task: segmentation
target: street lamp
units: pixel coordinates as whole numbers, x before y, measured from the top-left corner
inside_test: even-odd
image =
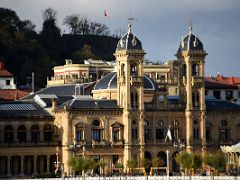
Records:
[[[184,142],[182,141],[180,140],[182,139],[178,139],[178,140],[173,142],[173,146],[176,148],[177,148],[178,151],[181,151],[185,146]]]
[[[81,147],[81,145],[77,144],[70,144],[69,146],[70,150],[74,153],[74,156]]]

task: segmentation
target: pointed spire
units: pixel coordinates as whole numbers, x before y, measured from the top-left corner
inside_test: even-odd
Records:
[[[192,21],[190,16],[189,29],[189,34],[192,34]]]

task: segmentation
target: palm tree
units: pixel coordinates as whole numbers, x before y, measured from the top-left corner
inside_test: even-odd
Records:
[[[185,175],[189,174],[187,172],[194,167],[194,161],[193,154],[191,153],[189,153],[185,151],[182,152],[178,154],[177,154],[176,158],[176,162],[185,169]]]
[[[215,152],[217,153],[210,154],[204,157],[204,160],[205,164],[206,164],[212,167],[216,170],[215,173],[217,175],[220,173],[218,172],[222,172],[224,168],[226,162],[224,156],[224,154],[220,151]]]
[[[151,162],[153,167],[162,167],[164,165],[164,161],[162,159],[158,157],[154,157]]]

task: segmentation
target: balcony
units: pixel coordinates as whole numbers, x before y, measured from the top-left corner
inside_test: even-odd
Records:
[[[61,141],[42,141],[34,142],[30,141],[24,142],[15,141],[13,142],[9,142],[1,141],[0,143],[0,147],[39,147],[54,146],[58,146],[60,142]]]
[[[138,86],[141,85],[142,81],[142,77],[135,77],[131,76],[130,79],[131,86],[132,85]]]
[[[111,144],[105,140],[101,140],[97,141],[96,140],[92,140],[92,147],[94,148],[96,146],[105,146]]]
[[[114,146],[123,146],[124,144],[124,140],[111,140],[111,144],[112,148]]]
[[[192,77],[192,86],[202,86],[204,82],[204,78],[202,77]]]

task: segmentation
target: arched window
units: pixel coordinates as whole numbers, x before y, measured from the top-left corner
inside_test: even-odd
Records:
[[[13,127],[11,125],[7,125],[4,130],[4,132],[5,142],[10,143],[14,142],[13,141]]]
[[[139,107],[138,93],[136,92],[131,92],[131,98],[130,96],[131,100],[131,105],[132,109],[138,109]]]
[[[179,127],[179,121],[178,120],[174,120],[173,123],[173,129],[172,127],[171,132],[173,140],[178,140],[180,138],[179,135],[180,130]]]
[[[52,136],[53,132],[51,125],[48,124],[44,126],[44,141],[50,142],[52,140]]]
[[[144,120],[144,139],[145,143],[149,142],[150,139],[151,141],[151,127],[149,125],[149,121],[148,120]]]
[[[22,125],[18,127],[17,132],[17,137],[19,141],[19,143],[26,142],[26,127],[23,125]]]
[[[31,141],[35,143],[39,142],[40,138],[40,133],[38,125],[33,125],[31,128]]]
[[[131,64],[131,76],[138,76],[138,69],[137,64]]]
[[[193,130],[193,136],[194,140],[199,140],[199,125],[197,120],[194,120],[193,125],[194,125]]]
[[[138,125],[136,120],[132,120],[132,132],[131,133],[132,141],[136,143],[136,142],[138,139]]]
[[[156,139],[158,143],[162,142],[162,140],[164,140],[165,136],[164,138],[165,135],[164,130],[164,126],[163,128],[164,124],[163,120],[158,120],[156,123],[157,127],[156,125]]]
[[[199,75],[199,65],[197,64],[193,64],[192,67],[192,76],[198,77]]]
[[[226,120],[222,120],[221,122],[221,126],[227,126],[228,124]]]
[[[157,126],[164,126],[164,124],[163,120],[158,120],[157,122]]]
[[[101,139],[101,130],[100,121],[98,120],[93,120],[92,123],[92,140],[99,142]]]
[[[75,126],[75,138],[77,142],[85,140],[84,139],[84,127],[83,123],[77,123]]]
[[[117,141],[121,140],[122,139],[121,135],[122,137],[122,125],[118,123],[114,123],[112,126],[112,140],[116,142]]]

